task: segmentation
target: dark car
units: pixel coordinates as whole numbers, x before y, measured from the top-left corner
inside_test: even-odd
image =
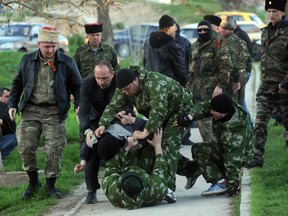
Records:
[[[115,31],[113,32],[114,36],[114,46],[119,56],[124,58],[129,56],[132,55],[140,55],[145,41],[149,36],[151,32],[154,32],[158,30],[158,24],[154,23],[143,23],[143,24],[131,26],[123,30]]]
[[[33,51],[37,49],[38,47],[37,41],[38,33],[39,29],[48,24],[40,23],[26,23],[23,22],[19,23],[15,23],[7,24],[3,26],[0,27],[0,51],[9,50],[15,50],[24,52]],[[61,35],[59,35],[59,40],[58,49],[62,52],[66,53],[69,52],[69,46],[68,48],[69,43],[67,38]]]

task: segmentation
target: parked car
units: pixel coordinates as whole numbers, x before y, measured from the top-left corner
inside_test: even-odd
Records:
[[[262,31],[261,30],[261,26],[258,25],[254,22],[238,21],[237,20],[237,25],[243,30],[247,33],[253,43],[254,42],[260,40],[261,40],[261,35]]]
[[[38,32],[40,28],[47,25],[48,24],[40,23],[28,23],[20,22],[22,23],[17,23],[7,24],[3,26],[1,26],[0,31],[0,51],[7,50],[15,50],[24,52],[33,51],[37,49],[38,47],[37,42]],[[69,43],[67,38],[63,35],[59,35],[59,42],[58,49],[62,52],[66,53],[69,52],[69,46],[68,48]]]
[[[158,30],[158,24],[154,23],[143,23],[139,25],[133,25],[123,30],[115,31],[113,32],[114,38],[114,45],[115,49],[119,56],[124,58],[129,56],[132,55],[140,55],[144,45],[145,40],[149,37],[150,33]]]
[[[264,27],[265,25],[263,21],[254,13],[247,12],[235,11],[225,11],[221,12],[218,12],[214,14],[220,17],[223,15],[226,16],[233,16],[236,21],[244,21],[249,22],[253,21],[254,22],[259,26]]]
[[[197,40],[198,36],[197,28],[198,24],[199,23],[191,23],[193,24],[184,25],[181,29],[180,27],[180,31],[181,35],[185,36],[191,43],[192,44]]]

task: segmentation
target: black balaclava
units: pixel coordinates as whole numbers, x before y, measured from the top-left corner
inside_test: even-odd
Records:
[[[212,27],[210,23],[211,22],[209,22],[205,20],[204,20],[200,22],[199,23],[197,27],[198,28],[200,26],[204,25],[208,26],[208,31],[206,33],[202,34],[199,34],[198,32],[198,42],[203,43],[204,43],[211,39],[212,35]]]

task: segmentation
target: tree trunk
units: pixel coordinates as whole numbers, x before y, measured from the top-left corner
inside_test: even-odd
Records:
[[[109,0],[97,0],[98,8],[97,7],[98,17],[98,22],[104,23],[103,24],[102,41],[106,43],[107,43],[113,47],[114,47],[113,38],[113,33],[111,21],[109,14]]]

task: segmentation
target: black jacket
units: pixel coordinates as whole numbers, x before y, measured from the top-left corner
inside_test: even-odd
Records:
[[[66,119],[70,106],[70,98],[71,92],[74,97],[75,101],[75,108],[79,107],[80,95],[80,89],[82,80],[76,64],[72,58],[56,50],[55,59],[56,72],[54,72],[55,82],[55,89],[57,101],[61,116],[61,120]],[[18,108],[18,112],[22,112],[26,105],[32,92],[36,82],[39,69],[39,49],[37,51],[24,55],[21,61],[19,66],[15,77],[12,83],[12,88],[10,94],[8,105],[9,108]],[[19,108],[17,107],[20,100]]]
[[[15,121],[11,121],[11,120],[8,113],[8,107],[6,103],[0,102],[0,119],[4,120],[2,126],[1,124],[2,136],[9,134],[11,134],[15,133],[16,129],[16,125]]]
[[[160,31],[150,33],[150,38],[146,40],[144,46],[144,65],[148,70],[153,71],[159,72],[179,82],[182,86],[186,85],[188,78],[185,72],[185,64],[184,60],[181,56],[181,51],[175,39],[167,34]]]
[[[106,89],[101,89],[98,85],[93,74],[84,79],[81,88],[81,96],[80,107],[78,117],[79,115],[80,124],[83,132],[85,132],[85,130],[90,128],[90,129],[94,130],[98,127],[98,123],[101,116],[106,106],[108,105],[112,98],[114,94],[116,88],[116,84],[115,77],[113,79],[110,87]]]

